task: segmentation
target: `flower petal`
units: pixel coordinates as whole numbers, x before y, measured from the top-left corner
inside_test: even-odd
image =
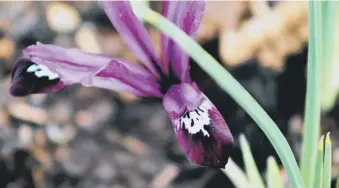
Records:
[[[14,96],[24,96],[35,93],[46,93],[55,92],[60,90],[64,88],[65,86],[58,76],[57,74],[50,72],[48,68],[42,65],[35,64],[26,58],[21,58],[15,65],[12,72],[12,81],[10,89],[10,93]]]
[[[205,5],[205,1],[164,1],[163,8],[163,15],[175,24],[187,34],[192,37],[194,37],[200,25],[204,11]],[[188,54],[181,49],[174,41],[170,39],[166,36],[162,34],[161,38],[162,58],[166,73],[173,71],[180,80],[184,82],[190,82],[189,71],[189,58]]]
[[[140,91],[141,91],[147,95],[145,96],[153,96],[160,97],[163,95],[162,94],[159,89],[160,87],[157,81],[150,77],[146,77],[143,75],[136,74],[134,73],[125,66],[126,62],[125,64],[122,63],[118,60],[112,60],[104,69],[97,74],[98,77],[107,78],[114,78],[119,80],[123,82],[128,85],[132,86]]]
[[[124,39],[126,43],[133,52],[145,65],[154,75],[158,76],[163,71],[163,67],[158,58],[156,54],[150,38],[144,26],[136,16],[133,11],[129,1],[102,1],[103,6],[106,13],[109,18],[116,29],[120,34],[120,36]]]
[[[232,151],[233,141],[232,135],[225,121],[220,113],[208,98],[196,88],[183,84],[172,87],[163,99],[163,104],[169,115],[178,141],[181,147],[191,161],[196,164],[216,168],[224,168]],[[188,94],[192,97],[194,101],[188,101],[191,99],[184,96]],[[196,107],[192,108],[194,103],[195,101]],[[179,93],[183,93],[180,98]],[[182,110],[181,106],[186,109]]]
[[[63,86],[75,84],[79,83],[87,87],[91,86],[109,89],[121,92],[126,92],[134,94],[138,96],[145,96],[160,97],[161,95],[157,82],[152,79],[154,75],[152,75],[142,67],[135,64],[128,63],[123,61],[105,56],[88,53],[77,49],[67,49],[52,45],[46,45],[40,44],[36,45],[30,46],[24,50],[24,55],[25,59],[29,59],[29,62],[44,66],[50,72],[58,77]],[[19,61],[18,66],[21,69],[14,69],[13,76],[12,88],[16,88],[18,78],[26,78],[29,71],[25,65]],[[30,94],[30,91],[25,93]],[[27,84],[26,88],[30,86]],[[45,90],[40,91],[44,92]]]

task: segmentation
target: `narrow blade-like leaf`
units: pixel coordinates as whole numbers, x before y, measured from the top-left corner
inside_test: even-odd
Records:
[[[242,169],[230,158],[229,157],[228,163],[225,168],[226,169],[221,169],[222,172],[226,174],[226,175],[230,180],[236,188],[246,188],[250,187],[246,176]]]
[[[324,163],[324,171],[323,178],[324,176],[323,182],[324,188],[330,188],[331,186],[331,175],[332,157],[332,147],[330,138],[329,133],[326,135],[325,142],[325,146]]]
[[[250,147],[244,135],[240,135],[240,144],[243,158],[245,166],[247,176],[249,181],[250,187],[261,188],[265,188],[264,184],[259,171],[254,160]]]
[[[322,136],[320,140],[318,145],[317,158],[316,168],[315,173],[314,188],[322,188],[323,186],[323,163],[324,147],[323,148],[324,140],[324,136]]]
[[[267,160],[267,170],[266,174],[267,182],[267,188],[284,188],[284,182],[280,173],[279,167],[274,157],[272,156],[270,156]]]
[[[317,145],[319,138],[320,128],[319,130],[320,122],[320,106],[321,88],[321,74],[322,46],[322,37],[321,33],[324,28],[321,28],[321,11],[322,1],[309,1],[309,41],[307,71],[307,90],[306,95],[305,116],[303,137],[302,146],[301,158],[300,165],[302,176],[304,179],[305,187],[310,188],[314,183],[314,179],[316,162],[317,158]]]

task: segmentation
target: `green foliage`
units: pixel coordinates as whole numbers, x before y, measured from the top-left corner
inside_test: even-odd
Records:
[[[338,95],[339,89],[339,52],[339,18],[339,1],[325,1],[322,6],[322,10],[321,14],[322,18],[321,24],[322,32],[322,37],[323,39],[321,48],[324,54],[322,61],[321,70],[321,75],[322,79],[321,84],[321,104],[322,110],[326,112],[332,109],[336,101]]]
[[[248,180],[250,187],[263,188],[265,187],[259,171],[255,163],[250,147],[244,135],[240,135],[240,143],[241,149],[243,156],[246,172]]]
[[[246,174],[231,160],[227,166],[225,170],[222,170],[229,178],[235,186],[237,188],[247,188],[251,187],[262,188],[284,188],[288,182],[284,182],[284,181],[280,173],[279,167],[275,159],[271,156],[267,159],[266,182],[266,187],[264,184],[260,174],[254,161],[253,156],[248,143],[245,137],[241,134],[240,139],[241,150],[243,154],[243,158],[245,166]],[[331,183],[331,143],[329,135],[328,133],[326,137],[322,136],[318,144],[317,157],[317,161],[315,169],[314,184],[309,187],[316,188],[331,188]],[[337,183],[337,188],[339,188],[339,183]]]
[[[222,172],[226,174],[233,184],[234,185],[238,188],[246,188],[250,187],[245,172],[243,172],[241,168],[230,158],[227,165],[225,169],[221,169]]]
[[[338,63],[333,63],[334,46],[335,42],[333,39],[335,31],[335,14],[339,7],[337,2],[327,1],[309,1],[309,46],[307,70],[307,89],[306,96],[305,119],[300,167],[306,187],[312,187],[315,183],[322,187],[327,188],[330,183],[328,179],[330,175],[328,169],[330,169],[332,159],[329,155],[331,152],[330,148],[326,148],[331,146],[325,144],[325,161],[322,165],[322,152],[318,150],[318,158],[317,155],[317,148],[316,144],[320,130],[320,121],[321,105],[324,110],[328,110],[333,104],[333,91],[331,91],[332,85],[328,85],[332,81],[334,74],[337,75],[337,72],[333,72],[334,65]],[[323,172],[326,177],[326,180],[319,177]],[[323,149],[322,144],[318,148]],[[329,140],[328,135],[325,140]],[[322,180],[324,182],[318,182]],[[322,167],[324,165],[324,170]]]
[[[328,133],[325,139],[325,144],[324,159],[323,182],[323,187],[326,188],[330,188],[331,186],[331,175],[332,157],[332,146],[330,138],[329,133]]]
[[[324,136],[322,136],[319,142],[318,147],[317,154],[317,158],[315,170],[314,187],[317,188],[322,188],[323,186],[323,176],[324,168],[323,170],[324,161],[323,163],[324,149]]]
[[[267,184],[267,188],[284,188],[284,182],[282,177],[280,174],[280,170],[278,165],[274,157],[270,156],[267,161],[267,171],[266,176]]]

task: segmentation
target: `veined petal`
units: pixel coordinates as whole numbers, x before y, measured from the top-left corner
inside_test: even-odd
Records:
[[[65,48],[54,45],[37,43],[37,45],[32,45],[28,47],[24,50],[24,55],[32,57],[38,57],[42,59],[53,61],[54,60],[58,61],[67,62],[80,65],[84,67],[99,67],[99,69],[107,65],[113,58],[108,56],[96,54],[85,52],[79,49],[75,48]],[[122,63],[130,70],[134,73],[142,75],[149,78],[153,77],[147,70],[140,66],[134,63],[129,63],[118,60]]]
[[[163,8],[163,16],[164,16],[175,24],[187,34],[192,37],[194,37],[200,25],[202,18],[204,12],[205,2],[196,0],[197,1],[164,1]],[[161,37],[161,43],[163,63],[166,71],[170,73],[172,70],[180,80],[184,82],[190,82],[189,69],[189,58],[188,54],[181,49],[174,41],[170,39],[166,36],[162,34]]]
[[[120,61],[115,59],[110,62],[104,69],[97,74],[98,77],[109,78],[114,78],[119,80],[126,84],[131,86],[146,94],[148,96],[153,96],[160,97],[163,95],[162,94],[159,89],[160,87],[159,83],[152,78],[150,77],[146,77],[143,75],[137,74],[133,72],[125,66],[126,65],[120,62]]]
[[[196,164],[216,168],[224,168],[232,151],[233,141],[232,135],[225,121],[220,113],[208,98],[196,88],[187,84],[181,84],[173,87],[166,94],[163,99],[163,104],[170,117],[177,139],[181,147],[191,161]],[[185,97],[188,93],[191,97],[189,98]],[[182,94],[180,98],[180,93]]]
[[[109,18],[116,29],[129,47],[132,51],[145,65],[154,75],[159,76],[159,73],[163,71],[163,67],[158,58],[156,54],[150,38],[144,26],[136,16],[133,11],[129,1],[102,1],[103,6],[106,13]]]
[[[134,94],[138,96],[148,96],[157,97],[161,96],[156,81],[152,80],[153,76],[141,66],[105,56],[84,52],[78,49],[67,49],[51,45],[46,45],[41,44],[30,46],[24,50],[24,57],[25,61],[19,61],[15,66],[20,68],[14,68],[12,85],[13,91],[17,90],[14,88],[19,88],[17,83],[25,83],[27,73],[33,70],[35,77],[34,84],[40,84],[39,88],[45,88],[44,82],[41,82],[41,79],[46,79],[46,75],[50,79],[51,77],[58,80],[57,84],[62,83],[63,87],[74,84],[81,84],[88,87],[92,86],[109,89],[120,92],[126,92]],[[46,90],[39,89],[33,92],[29,90],[31,86],[26,84],[24,88],[27,90],[25,95],[32,93],[46,92]],[[47,85],[49,86],[47,91],[58,91],[54,87],[57,85]],[[27,67],[27,63],[33,64],[39,67]],[[45,74],[47,70],[49,74]],[[44,69],[41,71],[41,66]],[[16,92],[11,92],[15,95]]]

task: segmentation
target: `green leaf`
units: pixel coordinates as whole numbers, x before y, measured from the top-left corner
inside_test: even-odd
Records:
[[[324,145],[324,136],[322,136],[319,142],[318,146],[317,155],[317,159],[315,173],[315,177],[314,188],[323,188],[323,162],[324,148],[323,143]]]
[[[309,40],[307,72],[307,85],[305,113],[304,128],[302,145],[301,160],[301,170],[305,183],[305,187],[312,187],[314,180],[316,162],[317,152],[317,144],[319,139],[320,113],[320,95],[321,79],[320,75],[321,71],[322,47],[321,46],[322,42],[321,23],[321,11],[322,1],[309,1]]]
[[[187,52],[204,71],[210,75],[213,80],[225,91],[244,109],[263,131],[270,141],[278,154],[287,172],[290,181],[294,188],[303,188],[304,186],[300,171],[292,151],[286,139],[278,127],[263,109],[249,93],[242,87],[240,83],[235,80],[230,73],[198,44],[175,25],[159,14],[149,9],[141,9],[139,10],[142,19],[146,21],[174,40],[183,50]]]
[[[236,163],[230,158],[225,168],[226,169],[221,169],[222,172],[225,173],[230,180],[236,188],[246,188],[250,187],[249,184],[249,183],[245,174],[240,167],[238,167]]]
[[[274,157],[273,156],[269,156],[267,160],[267,170],[266,174],[267,184],[267,188],[284,188],[284,182],[281,175],[280,174],[280,170],[278,165]]]
[[[339,41],[339,2],[335,1],[324,1],[322,8],[322,20],[321,22],[323,30],[322,31],[323,43],[321,47],[324,54],[322,61],[322,71],[321,78],[322,76],[321,89],[321,106],[323,111],[327,112],[332,109],[336,101],[339,89],[339,73],[338,75],[339,67],[339,43],[336,41]]]
[[[259,171],[254,160],[250,147],[244,135],[242,133],[239,138],[240,140],[240,144],[243,158],[248,179],[250,187],[263,188],[265,187]]]
[[[323,176],[324,174],[323,181],[323,187],[326,188],[330,188],[331,186],[331,175],[332,157],[332,146],[329,133],[326,135],[325,142],[325,146],[324,163],[324,171]]]

